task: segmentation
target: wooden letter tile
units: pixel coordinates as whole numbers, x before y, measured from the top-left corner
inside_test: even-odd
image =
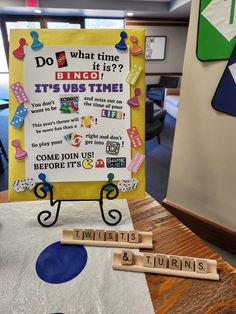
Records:
[[[118,234],[118,242],[128,242],[128,238],[129,234],[127,231],[119,231]]]
[[[182,270],[185,271],[190,271],[194,272],[194,267],[195,263],[194,258],[188,257],[182,257]]]
[[[154,254],[148,253],[144,253],[143,258],[143,266],[145,267],[149,267],[154,268],[155,262],[155,258]]]
[[[95,239],[94,237],[95,241],[105,241],[105,231],[103,230],[97,230],[99,229],[95,230]]]
[[[135,230],[134,231],[130,231],[129,234],[129,242],[132,243],[139,243],[139,232]]]
[[[208,268],[207,261],[203,259],[200,259],[196,258],[195,269],[196,272],[199,273],[206,273],[208,272]]]
[[[107,230],[106,233],[106,241],[117,241],[117,232],[114,230]]]
[[[79,240],[83,240],[83,229],[73,229],[73,239]]]
[[[170,256],[169,259],[169,268],[172,269],[177,270],[181,270],[181,258],[178,256]]]
[[[166,255],[162,254],[156,254],[155,257],[155,267],[158,268],[168,268],[168,257]]]
[[[85,229],[83,233],[83,236],[84,240],[93,240],[94,238],[94,230],[92,229]]]
[[[122,250],[121,255],[121,264],[124,265],[132,265],[133,263],[133,255],[132,251],[126,250]]]

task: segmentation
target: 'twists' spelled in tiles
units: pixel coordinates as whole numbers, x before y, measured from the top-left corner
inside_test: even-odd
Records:
[[[75,244],[79,245],[81,244],[91,246],[117,247],[128,248],[153,248],[153,236],[152,232],[146,232],[134,230],[135,231],[121,231],[111,230],[89,229],[79,229],[65,228],[63,231],[63,236],[61,242],[63,244]]]
[[[139,241],[139,232],[137,231],[121,231],[109,230],[79,229],[74,229],[73,234],[73,239],[80,240],[84,240],[105,241],[112,241],[127,242],[138,243]]]

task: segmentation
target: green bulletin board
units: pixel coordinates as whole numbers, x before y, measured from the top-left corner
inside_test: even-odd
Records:
[[[203,61],[224,60],[229,58],[236,43],[236,0],[200,0],[199,16],[198,29],[197,52],[197,56],[199,60]]]

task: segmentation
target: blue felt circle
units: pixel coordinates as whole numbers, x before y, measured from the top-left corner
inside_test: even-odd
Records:
[[[49,246],[44,249],[39,256],[36,262],[36,271],[39,277],[45,282],[53,284],[57,284],[64,283],[71,280],[77,276],[84,268],[86,264],[87,260],[87,252],[84,246],[70,245],[63,245],[59,242],[55,242]]]

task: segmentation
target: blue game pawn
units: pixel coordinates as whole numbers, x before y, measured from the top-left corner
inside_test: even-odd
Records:
[[[43,184],[44,183],[50,184],[46,181],[46,175],[44,173],[40,173],[38,176],[39,179],[42,180]],[[41,189],[41,190],[45,192],[49,192],[50,190],[50,189],[47,185],[43,185]],[[50,186],[52,187],[51,183]]]
[[[127,33],[123,31],[120,33],[121,40],[120,41],[120,42],[115,45],[115,48],[121,50],[127,50],[127,46],[125,42],[125,38],[127,38]]]
[[[33,50],[37,50],[43,47],[43,43],[38,40],[38,33],[36,31],[32,31],[31,33],[30,31],[30,34],[33,39],[33,44],[32,42],[31,47]]]

